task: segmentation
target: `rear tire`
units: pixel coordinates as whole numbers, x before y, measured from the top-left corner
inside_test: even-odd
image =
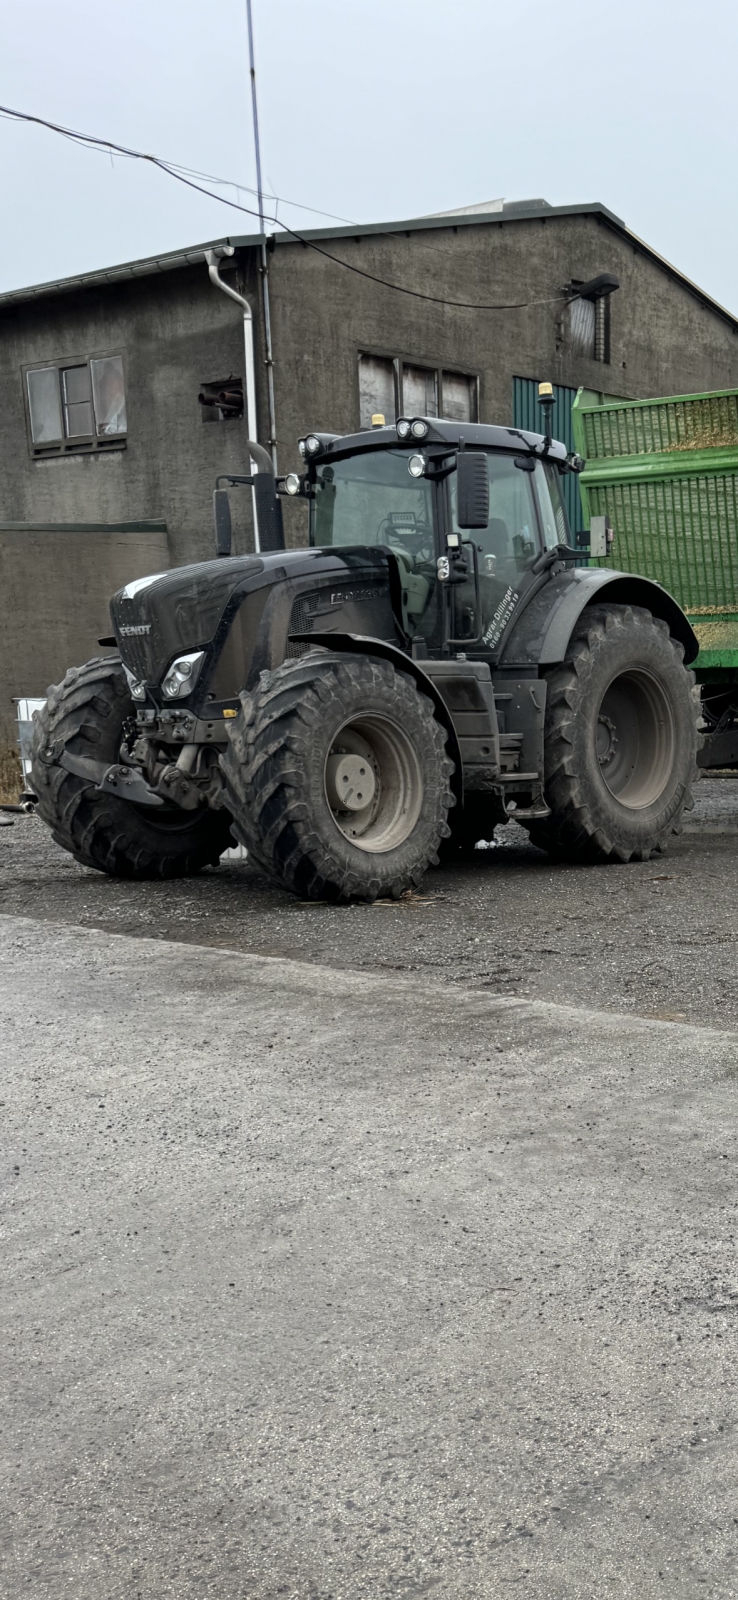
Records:
[[[114,656],[93,659],[81,668],[70,669],[62,683],[47,690],[47,703],[36,719],[32,745],[32,786],[38,798],[38,813],[50,828],[55,842],[82,864],[113,876],[134,879],[162,879],[194,874],[207,865],[216,865],[223,851],[233,845],[228,815],[221,811],[148,810],[96,791],[94,783],[69,772],[58,763],[63,750],[112,764],[118,760],[124,722],[134,711],[121,661]]]
[[[586,610],[574,630],[564,663],[548,673],[543,790],[552,816],[527,830],[534,845],[568,860],[599,862],[643,861],[665,848],[670,834],[680,831],[682,813],[692,807],[691,786],[696,770],[698,703],[693,674],[683,668],[683,646],[671,637],[666,623],[639,607],[603,604]]]
[[[454,767],[446,752],[446,733],[435,717],[433,705],[410,677],[378,658],[316,650],[262,674],[257,689],[241,694],[241,711],[229,730],[230,745],[221,760],[235,832],[253,860],[276,883],[305,899],[339,901],[399,895],[420,882],[429,865],[437,863],[439,842],[450,833],[446,815],[454,800],[448,783]]]

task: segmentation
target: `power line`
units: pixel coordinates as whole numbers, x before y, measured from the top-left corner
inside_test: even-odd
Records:
[[[180,174],[194,178],[199,178],[222,187],[231,188],[238,193],[247,193],[257,197],[258,190],[242,182],[198,170],[165,158],[149,157],[144,152],[126,151],[124,147],[113,145],[110,141],[100,140],[80,134],[40,118],[13,111],[9,108],[0,108],[0,117],[6,120],[20,120],[33,122],[66,136],[71,142],[80,143],[83,148],[90,148],[102,154],[112,151],[127,158],[151,160],[164,166],[173,176]],[[354,220],[307,205],[276,194],[272,187],[270,198],[276,202],[351,226]],[[217,200],[221,200],[222,196],[212,196]]]
[[[340,267],[392,291],[446,307],[479,311],[500,311],[525,308],[555,303],[563,298],[561,294],[535,300],[497,304],[464,302],[433,295],[391,282],[338,257],[283,223],[277,217],[263,213],[261,219],[258,211],[216,194],[194,181],[194,169],[187,169],[154,154],[138,151],[110,140],[72,130],[35,115],[22,112],[0,105],[0,115],[6,119],[30,123],[43,127],[85,147],[117,153],[128,158],[146,161],[188,187],[219,203],[259,220],[272,222],[299,243]],[[211,178],[207,180],[225,184],[227,180]],[[283,202],[298,206],[298,202]]]

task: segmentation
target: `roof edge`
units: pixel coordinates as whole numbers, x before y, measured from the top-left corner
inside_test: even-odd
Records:
[[[554,220],[567,217],[594,216],[625,239],[695,297],[702,305],[738,331],[738,315],[731,312],[628,228],[624,221],[600,201],[557,206],[536,203],[508,202],[502,209],[487,212],[451,213],[379,223],[341,225],[328,228],[304,229],[296,233],[287,229],[269,236],[269,243],[276,247],[315,242],[433,231],[482,226],[501,227],[529,220]],[[240,250],[260,245],[266,236],[255,233],[247,235],[231,235],[191,247],[58,280],[0,293],[0,308],[60,294],[127,281],[204,263],[206,250],[229,245]]]

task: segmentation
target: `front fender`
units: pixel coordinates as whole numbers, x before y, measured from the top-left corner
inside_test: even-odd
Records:
[[[694,661],[699,649],[697,638],[678,602],[656,582],[639,576],[593,568],[575,568],[557,574],[534,595],[509,633],[500,658],[500,665],[548,666],[562,661],[565,657],[575,624],[587,606],[600,602],[641,606],[667,622],[671,633],[684,647],[686,665]]]

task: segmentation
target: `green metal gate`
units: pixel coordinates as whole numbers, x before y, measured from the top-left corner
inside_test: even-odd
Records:
[[[513,377],[513,426],[540,434],[543,430],[542,410],[538,403],[538,380]],[[551,422],[551,436],[564,443],[569,453],[574,450],[572,407],[578,392],[575,388],[553,385],[555,400]],[[571,531],[574,536],[585,529],[578,478],[575,474],[567,473],[561,481]]]

